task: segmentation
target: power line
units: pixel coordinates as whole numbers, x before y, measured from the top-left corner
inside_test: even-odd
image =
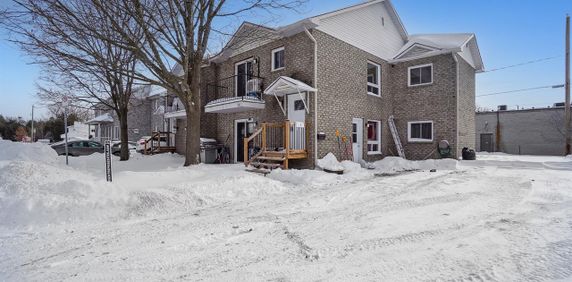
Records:
[[[506,66],[487,70],[481,73],[487,73],[510,68],[526,65],[540,62],[555,59],[563,57],[560,55],[561,56],[556,56],[543,58],[529,61],[524,62],[516,64]]]
[[[555,88],[561,88],[565,86],[563,85],[546,85],[548,86],[543,86],[535,87],[520,89],[506,91],[490,93],[479,95],[478,95],[475,97],[480,97],[496,95],[505,94],[509,93],[522,92],[540,89]]]

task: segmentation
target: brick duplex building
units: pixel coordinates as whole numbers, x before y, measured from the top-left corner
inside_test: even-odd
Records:
[[[202,68],[202,82],[201,94],[204,103],[200,137],[214,138],[229,145],[233,162],[277,162],[279,166],[312,167],[317,159],[331,152],[342,158],[350,155],[356,161],[375,161],[389,155],[398,155],[388,122],[392,115],[407,159],[438,158],[437,148],[439,141],[446,140],[451,146],[451,157],[460,157],[462,147],[475,148],[475,73],[483,71],[483,65],[474,33],[408,35],[390,0],[375,0],[299,21],[290,25],[275,29],[246,22],[242,24],[225,48]],[[164,129],[175,133],[177,152],[184,152],[185,115],[176,98],[167,100]],[[342,145],[337,134],[350,140]]]

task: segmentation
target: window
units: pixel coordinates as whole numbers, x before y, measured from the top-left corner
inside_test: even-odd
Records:
[[[294,101],[294,110],[299,111],[299,110],[303,110],[305,109],[303,100],[298,100]]]
[[[275,71],[283,69],[285,67],[284,58],[284,47],[282,47],[272,50],[272,71]]]
[[[367,93],[371,95],[378,96],[382,95],[381,94],[380,86],[381,82],[381,70],[380,65],[376,64],[372,62],[368,62],[367,65]]]
[[[87,143],[89,144],[89,147],[93,148],[97,148],[102,146],[98,143],[92,142]]]
[[[415,122],[408,122],[408,142],[433,142],[433,121],[417,121]]]
[[[113,139],[119,139],[119,128],[118,126],[114,126]]]
[[[368,121],[367,122],[367,149],[368,155],[377,154],[381,154],[381,122],[379,121],[374,120],[370,120]]]
[[[433,73],[432,64],[425,64],[427,65],[422,65],[410,67],[408,69],[408,86],[414,86],[432,84],[433,81],[432,76]]]

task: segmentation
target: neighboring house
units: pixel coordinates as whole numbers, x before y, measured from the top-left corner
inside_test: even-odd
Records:
[[[490,152],[502,152],[512,154],[535,155],[563,155],[565,139],[564,130],[564,102],[560,106],[544,108],[513,110],[505,110],[486,112],[476,112],[476,134],[475,138],[476,146],[476,150]]]
[[[164,108],[153,108],[158,105],[154,101],[161,101],[162,89],[155,87],[147,85],[143,86],[134,87],[129,106],[127,121],[128,123],[128,141],[137,141],[143,136],[149,136],[154,128],[163,130],[163,122],[157,123],[157,115],[162,116],[164,112]],[[92,129],[92,138],[97,141],[102,142],[110,140],[115,141],[120,140],[120,124],[115,111],[101,104],[94,107],[95,116],[96,117],[86,122]]]
[[[87,124],[83,124],[85,123],[75,121],[74,124],[67,127],[67,133],[68,140],[86,140],[89,138],[90,134],[90,126]],[[65,137],[65,133],[60,135],[60,138],[63,140]]]
[[[202,82],[201,94],[204,107],[201,127],[202,137],[214,138],[230,147],[232,160],[239,162],[252,155],[267,159],[287,159],[290,166],[312,167],[316,158],[323,158],[329,151],[342,158],[344,149],[336,136],[336,130],[352,141],[354,161],[374,161],[397,153],[388,124],[389,116],[394,116],[398,134],[408,159],[438,158],[437,145],[440,140],[448,140],[452,149],[452,157],[460,157],[462,147],[475,148],[475,74],[484,70],[475,35],[470,33],[408,35],[390,0],[375,0],[299,21],[290,25],[275,29],[246,22],[238,30],[223,50],[202,67]],[[186,121],[184,112],[175,98],[168,103],[166,115],[176,130],[176,145],[179,153],[184,151]],[[248,135],[253,138],[245,150],[242,139]],[[264,146],[268,152],[261,156],[258,150]]]

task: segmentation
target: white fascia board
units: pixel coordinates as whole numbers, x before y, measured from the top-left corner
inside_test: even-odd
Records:
[[[428,52],[423,54],[419,56],[406,58],[402,59],[396,59],[388,61],[388,62],[392,64],[395,63],[399,63],[424,58],[441,55],[451,53],[456,53],[461,51],[461,49],[459,48],[454,48],[452,49],[448,49],[436,51]]]

